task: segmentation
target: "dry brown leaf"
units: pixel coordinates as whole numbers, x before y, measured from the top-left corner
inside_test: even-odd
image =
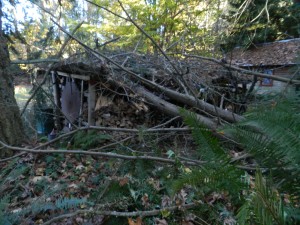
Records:
[[[181,223],[181,225],[194,225],[194,223],[190,221],[183,220]]]
[[[172,201],[169,196],[163,196],[162,199],[161,204],[162,208],[164,208],[172,205]]]
[[[155,224],[158,225],[168,225],[167,221],[164,219],[160,219],[156,218],[155,220]]]
[[[223,222],[224,225],[233,225],[237,224],[237,221],[234,219],[230,217],[226,218],[225,218]]]
[[[127,184],[128,184],[129,180],[129,178],[127,177],[123,177],[125,178],[121,178],[119,181],[119,184],[121,187]]]
[[[182,190],[181,188],[180,193],[178,193],[175,197],[175,201],[177,206],[181,206],[184,205],[187,199],[187,194],[185,190],[183,188]]]
[[[112,104],[112,100],[109,98],[105,96],[99,96],[96,103],[95,110],[96,111],[102,108],[103,107],[107,107],[111,105]]]
[[[136,223],[132,218],[128,218],[128,224],[131,225],[142,225],[142,221],[141,217],[138,217],[136,221]]]
[[[44,174],[45,168],[37,168],[35,172],[36,175],[39,176],[43,176]]]
[[[160,181],[158,180],[154,180],[153,178],[149,178],[147,181],[148,183],[152,185],[155,190],[159,191],[160,189]]]
[[[148,208],[150,206],[148,194],[146,192],[142,197],[142,205],[146,208]]]
[[[194,225],[194,221],[196,217],[194,214],[190,213],[191,214],[186,215],[184,219],[182,220],[181,225]]]
[[[46,176],[37,176],[33,177],[31,181],[34,183],[38,183],[37,182],[45,179],[46,180],[50,182],[52,179],[50,177]]]
[[[77,170],[81,170],[85,167],[81,164],[78,165],[74,168]]]
[[[77,184],[73,183],[72,182],[69,186],[68,184],[68,188],[77,189],[79,188]]]

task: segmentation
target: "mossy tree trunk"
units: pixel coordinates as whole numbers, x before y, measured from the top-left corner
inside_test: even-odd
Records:
[[[0,140],[10,145],[19,145],[22,141],[24,137],[23,133],[23,129],[22,122],[19,109],[16,102],[14,95],[14,89],[13,78],[9,72],[9,68],[10,62],[7,43],[6,39],[2,30],[2,0],[0,0]],[[0,152],[0,157],[10,154],[7,150],[1,149]]]

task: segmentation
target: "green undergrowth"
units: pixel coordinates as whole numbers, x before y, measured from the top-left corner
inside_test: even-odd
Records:
[[[185,123],[192,129],[193,146],[197,146],[187,157],[205,162],[198,165],[187,164],[181,159],[180,143],[168,144],[155,143],[155,138],[162,140],[170,140],[169,136],[148,136],[142,131],[135,141],[114,146],[110,152],[131,156],[142,156],[147,155],[167,158],[174,160],[173,164],[144,159],[126,160],[115,158],[102,158],[93,156],[64,154],[45,154],[33,157],[29,155],[1,164],[0,181],[0,224],[42,224],[54,218],[81,210],[90,210],[96,213],[84,213],[65,219],[71,224],[76,224],[79,217],[83,224],[128,224],[128,218],[96,215],[100,211],[109,211],[130,212],[159,210],[157,214],[142,219],[144,224],[250,224],[262,224],[266,225],[281,224],[299,224],[299,218],[299,150],[299,99],[281,98],[268,104],[252,109],[241,123],[223,129],[218,133],[228,135],[239,144],[243,151],[252,155],[251,162],[237,160],[233,162],[231,153],[236,147],[232,143],[220,141],[205,127],[201,125],[193,114],[182,110],[182,115],[185,119]],[[113,139],[110,135],[97,132],[81,132],[72,137],[72,149],[88,149],[100,147]],[[184,205],[195,203],[193,209],[185,210]],[[164,209],[171,206],[177,206],[179,210],[171,211]],[[64,224],[64,220],[57,220],[57,224]],[[243,166],[250,166],[253,168],[244,170]],[[181,140],[177,137],[172,140]]]

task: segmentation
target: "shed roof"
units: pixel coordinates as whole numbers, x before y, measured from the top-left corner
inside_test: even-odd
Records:
[[[231,61],[231,63],[240,66],[258,66],[262,64],[265,65],[275,66],[282,65],[292,65],[296,64],[296,59],[300,54],[300,38],[292,39],[279,41],[268,43],[260,44],[255,46],[250,49],[246,50],[240,47],[235,48],[228,56],[228,61]]]

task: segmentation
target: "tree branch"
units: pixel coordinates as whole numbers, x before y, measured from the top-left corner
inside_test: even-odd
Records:
[[[38,91],[46,81],[46,80],[49,75],[51,71],[54,64],[55,64],[54,62],[50,64],[44,76],[42,81],[36,88],[25,104],[21,112],[21,116],[23,115],[26,109],[30,102],[37,93]],[[60,49],[56,56],[57,57],[59,58],[62,54],[69,41],[71,40],[71,37],[68,37],[63,44]],[[72,32],[73,35],[79,28],[80,28],[83,23],[83,21],[76,26]]]
[[[57,153],[68,154],[72,154],[91,155],[97,157],[102,157],[115,158],[127,160],[151,160],[159,162],[172,164],[176,164],[178,162],[175,160],[166,158],[149,156],[144,156],[146,155],[140,156],[131,156],[113,153],[99,152],[90,151],[78,150],[48,150],[36,149],[32,149],[17,147],[10,146],[1,141],[0,140],[0,144],[6,148],[14,151],[18,151],[27,152],[35,154],[52,154]],[[206,162],[199,161],[200,164],[196,164],[193,159],[193,161],[183,160],[182,163],[187,165],[196,166],[200,166],[201,163],[205,163]]]
[[[110,58],[99,52],[92,49],[68,32],[52,19],[50,20],[61,29],[65,33],[71,38],[75,40],[87,50],[91,52],[95,57],[102,60],[102,57],[125,72],[132,77],[140,81],[147,86],[162,92],[167,96],[181,103],[189,105],[193,107],[199,108],[208,113],[214,116],[219,116],[223,119],[229,122],[235,122],[239,121],[243,119],[243,117],[234,113],[222,109],[205,102],[202,100],[196,99],[191,95],[179,93],[156,83],[148,80],[141,76],[135,73],[120,65]]]
[[[189,209],[194,207],[198,204],[196,203],[192,203],[188,204],[177,206],[166,207],[161,210],[140,211],[128,212],[107,211],[87,210],[78,210],[74,212],[58,216],[42,224],[45,225],[49,225],[53,223],[62,219],[69,218],[73,217],[79,214],[93,214],[107,216],[126,217],[144,217],[155,216],[160,215],[162,210],[167,211],[172,211]]]
[[[34,60],[17,60],[11,61],[11,64],[31,64],[46,63],[53,62],[51,63],[56,63],[62,61],[59,59],[36,59]]]

